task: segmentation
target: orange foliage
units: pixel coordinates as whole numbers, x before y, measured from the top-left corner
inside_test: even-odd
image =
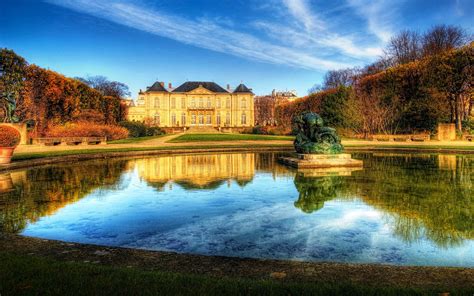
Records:
[[[96,123],[79,122],[79,123],[52,126],[46,133],[46,137],[107,137],[108,140],[114,140],[123,139],[128,137],[128,130],[122,127],[113,125],[96,124]]]
[[[276,107],[275,113],[276,113],[277,124],[285,129],[291,129],[291,120],[294,115],[300,113],[304,111],[310,111],[314,112],[319,113],[322,99],[326,96],[333,93],[337,92],[337,89],[331,89],[311,94],[305,97],[296,100],[292,102],[288,102],[280,105]]]
[[[0,128],[0,147],[14,147],[18,145],[20,141],[21,136],[17,129],[14,128],[9,126],[1,125]]]

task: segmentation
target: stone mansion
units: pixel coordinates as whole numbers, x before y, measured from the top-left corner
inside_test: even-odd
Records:
[[[170,83],[167,89],[163,82],[158,81],[144,91],[140,91],[138,99],[136,103],[131,105],[128,110],[128,120],[146,122],[156,126],[172,128],[183,127],[204,126],[216,128],[237,128],[250,127],[254,125],[254,93],[242,83],[232,91],[228,85],[226,90],[214,82],[202,82],[192,81],[186,82],[178,87],[173,89]]]

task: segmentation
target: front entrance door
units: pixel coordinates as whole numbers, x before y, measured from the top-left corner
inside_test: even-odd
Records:
[[[190,113],[189,112],[191,119],[191,126],[212,126],[213,111],[205,110],[197,110],[195,111],[189,111]]]

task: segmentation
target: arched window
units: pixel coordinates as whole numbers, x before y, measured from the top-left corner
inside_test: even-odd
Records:
[[[171,117],[172,126],[176,126],[176,115],[174,112]]]
[[[194,114],[192,115],[191,116],[191,124],[194,125],[196,124],[196,115]]]
[[[184,127],[186,124],[186,113],[183,112],[181,116],[181,122]]]
[[[217,113],[216,119],[216,123],[219,127],[221,123],[221,117],[220,113]]]
[[[246,115],[247,114],[243,113],[241,115],[241,124],[244,125],[246,124]]]
[[[211,115],[209,114],[210,115],[206,115],[206,124],[210,125],[211,123]]]
[[[228,111],[226,114],[226,125],[230,125],[230,114]]]
[[[200,125],[204,124],[204,118],[202,114],[199,114],[198,117],[199,123]]]
[[[155,113],[154,120],[154,125],[159,126],[160,124],[160,115],[158,112],[156,115]]]
[[[246,109],[247,107],[247,102],[245,98],[242,98],[241,103],[241,107],[242,109]]]
[[[156,97],[154,99],[154,107],[156,108],[160,108],[160,98]]]

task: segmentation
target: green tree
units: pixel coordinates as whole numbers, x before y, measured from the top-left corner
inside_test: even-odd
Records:
[[[12,50],[4,48],[0,50],[0,94],[1,102],[5,111],[4,117],[4,121],[10,120],[14,122],[17,118],[11,115],[9,111],[15,111],[13,110],[8,110],[8,104],[13,104],[15,105],[19,98],[24,85],[25,77],[25,70],[27,66],[25,59],[18,55]]]
[[[430,60],[426,69],[426,77],[429,84],[448,99],[451,110],[451,119],[456,125],[458,131],[462,132],[462,122],[465,115],[462,111],[466,102],[463,100],[470,98],[474,82],[474,46],[472,44],[458,50],[449,51],[442,54],[433,56]]]

